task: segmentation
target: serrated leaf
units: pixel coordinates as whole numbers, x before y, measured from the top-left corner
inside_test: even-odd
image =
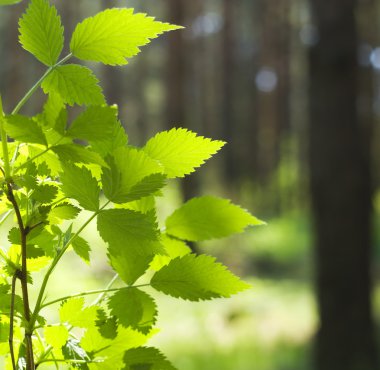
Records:
[[[20,33],[19,40],[24,49],[30,52],[41,62],[48,66],[53,66],[57,61],[62,50],[64,41],[63,30],[61,23],[61,19],[57,13],[57,9],[46,0],[31,0],[30,4],[19,22],[19,29]]]
[[[114,339],[117,335],[117,330],[118,326],[117,322],[117,318],[113,316],[109,318],[104,309],[100,309],[97,314],[97,318],[96,325],[98,329],[100,334],[105,338],[110,339]]]
[[[61,165],[59,160],[56,154],[51,151],[47,151],[39,147],[32,145],[28,145],[29,158],[34,158],[33,162],[37,167],[39,175],[48,175],[57,176],[61,169]]]
[[[62,353],[65,359],[69,360],[90,361],[92,360],[90,358],[85,351],[80,345],[78,340],[76,339],[70,338],[67,342],[62,349]],[[88,370],[88,365],[85,363],[77,363],[76,365],[72,364],[72,368],[84,370]]]
[[[52,147],[52,151],[57,154],[61,162],[69,162],[79,164],[79,163],[90,164],[96,164],[100,166],[107,166],[107,163],[103,159],[98,153],[92,151],[86,147],[76,144],[62,144],[64,145],[59,145]]]
[[[154,255],[161,252],[162,248],[158,241],[158,234],[156,220],[152,213],[145,214],[125,209],[114,209],[101,212],[98,217],[98,229],[101,236],[109,245],[108,254],[111,263],[113,267],[127,284],[131,284],[146,271]]]
[[[122,125],[118,121],[113,124],[112,131],[111,135],[104,140],[100,141],[93,141],[91,144],[91,148],[95,151],[99,153],[103,158],[109,154],[114,152],[117,148],[126,146],[128,142],[128,138],[126,133]]]
[[[158,190],[165,185],[165,180],[166,176],[162,173],[162,169],[158,163],[139,150],[129,147],[121,147],[116,149],[112,156],[106,159],[110,168],[104,168],[102,179],[104,193],[108,199],[115,203],[123,203],[141,198],[150,195]]]
[[[101,89],[98,84],[98,80],[92,72],[91,70],[83,66],[73,64],[57,66],[45,79],[41,85],[43,91],[47,94],[53,93],[58,94],[64,102],[71,106],[75,104],[80,105],[101,105],[105,103],[105,100]]]
[[[178,257],[181,257],[191,253],[190,247],[186,245],[186,243],[178,239],[171,238],[164,233],[161,237],[161,243],[165,249],[166,255],[156,255],[150,265],[151,269],[156,271],[160,270],[163,266],[167,265],[172,260]]]
[[[65,194],[67,196],[71,198],[76,199],[83,208],[92,211],[97,211],[99,208],[99,201],[100,189],[97,180],[92,177],[91,173],[88,169],[79,167],[67,163],[62,165],[63,171],[60,176],[60,179],[62,183],[62,190]]]
[[[253,216],[247,211],[236,205],[232,204],[229,200],[210,196],[204,196],[206,197],[194,198],[186,203],[166,219],[166,231],[168,234],[184,240],[193,241],[199,241],[225,237],[237,233],[241,232],[248,226],[260,225],[265,224]]]
[[[50,223],[58,223],[62,220],[70,220],[76,218],[80,211],[80,209],[68,203],[62,203],[56,206],[49,212],[48,219]]]
[[[95,362],[91,364],[91,370],[110,370],[121,369],[123,366],[123,356],[126,350],[144,345],[147,341],[148,337],[141,333],[130,328],[119,327],[117,335],[115,339],[106,339],[100,334],[96,327],[92,327],[87,330],[81,341],[82,348],[89,353],[95,353],[96,355],[95,360],[99,358],[99,362]]]
[[[50,93],[43,107],[42,118],[43,121],[45,126],[49,128],[54,128],[56,125],[58,118],[60,115],[62,110],[65,110],[65,105],[62,99],[58,93]]]
[[[151,157],[159,161],[163,166],[169,178],[182,177],[193,172],[196,168],[200,166],[208,159],[225,145],[225,142],[213,140],[196,135],[195,133],[182,128],[175,128],[171,130],[159,133],[148,141],[143,150]]]
[[[215,262],[215,258],[210,256],[189,254],[183,257],[176,258],[160,270],[152,277],[151,286],[157,290],[174,297],[193,301],[204,300],[221,297],[229,297],[234,294],[251,287],[233,274],[222,264]]]
[[[177,370],[165,357],[158,349],[151,347],[140,347],[131,349],[125,352],[124,357],[124,364],[126,366],[121,369],[123,370]]]
[[[68,323],[73,326],[77,327],[86,328],[90,327],[94,325],[97,318],[97,314],[98,306],[92,306],[84,307],[84,297],[79,298],[73,298],[69,299],[63,303],[59,310],[60,320],[63,323]]]
[[[80,257],[87,263],[89,263],[90,259],[90,253],[91,249],[87,241],[78,235],[72,242],[71,244],[76,254]]]
[[[93,17],[88,18],[78,24],[74,31],[70,44],[70,48],[73,55],[80,59],[100,62],[111,65],[122,65],[127,64],[127,59],[132,57],[140,52],[140,47],[149,43],[151,39],[155,38],[164,32],[181,28],[181,27],[155,21],[153,17],[148,17],[144,14],[133,14],[133,9],[115,9],[106,9]]]
[[[12,115],[6,117],[5,125],[5,129],[8,135],[14,139],[18,141],[29,143],[34,143],[38,144],[47,145],[46,139],[40,126],[31,118],[25,116],[19,115]]]
[[[33,191],[31,198],[43,204],[51,203],[57,195],[58,191],[57,187],[53,185],[45,184],[39,184]]]
[[[65,345],[68,339],[69,335],[69,333],[66,327],[62,325],[58,325],[60,326],[46,326],[44,329],[44,335],[46,342],[54,348],[59,349]]]
[[[131,327],[146,334],[150,331],[156,320],[157,312],[157,308],[153,298],[146,293],[136,288],[124,288],[115,293],[109,300],[108,306],[111,311],[111,314],[117,317],[119,321],[119,323],[125,327]]]
[[[90,106],[73,121],[71,126],[67,132],[68,136],[79,139],[88,141],[88,142],[113,140],[112,136],[114,127],[117,123],[117,108],[110,106]]]

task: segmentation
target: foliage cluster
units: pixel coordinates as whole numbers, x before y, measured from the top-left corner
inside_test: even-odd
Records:
[[[67,55],[60,59],[64,44],[64,29],[56,9],[48,0],[31,0],[19,23],[19,40],[22,46],[47,67],[46,72],[26,94],[10,114],[4,114],[0,98],[1,164],[1,224],[8,236],[9,247],[0,249],[0,355],[6,356],[6,368],[33,370],[48,362],[71,369],[148,370],[174,369],[158,349],[145,345],[153,334],[157,313],[156,301],[143,289],[148,287],[174,297],[195,301],[229,296],[247,288],[247,284],[243,282],[210,256],[192,254],[186,242],[222,238],[261,222],[245,210],[227,200],[209,196],[192,199],[180,207],[165,220],[165,228],[159,229],[156,213],[155,198],[162,196],[162,190],[169,180],[190,174],[220,149],[224,143],[199,136],[185,129],[174,129],[158,133],[140,149],[129,144],[127,135],[118,119],[117,107],[107,104],[98,80],[88,67],[67,61],[74,58],[111,65],[123,65],[151,40],[161,34],[181,27],[160,22],[144,14],[137,14],[131,9],[107,9],[79,23],[72,34]],[[90,244],[80,234],[92,220],[96,220],[99,233],[108,246],[107,255],[115,276],[105,289],[80,293],[48,301],[46,294],[50,276],[65,253],[72,251],[86,262],[90,262]],[[40,113],[32,117],[21,115],[19,111],[40,86],[48,97]],[[49,323],[44,316],[44,308],[59,303],[59,322]],[[90,216],[81,226],[73,222],[84,209]],[[43,278],[40,286],[33,285],[33,275],[36,271]],[[111,288],[117,278],[124,282],[124,288]],[[85,296],[98,295],[92,304],[86,304]],[[30,302],[29,290],[36,290],[36,302]],[[8,217],[14,218],[14,226],[5,230]],[[16,0],[0,0],[0,6],[20,2]],[[72,106],[81,106],[80,113],[73,117]]]

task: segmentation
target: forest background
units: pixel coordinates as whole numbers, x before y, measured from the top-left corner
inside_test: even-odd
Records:
[[[379,370],[377,335],[380,322],[380,236],[379,150],[380,146],[380,3],[375,0],[333,0],[326,2],[315,0],[123,0],[55,0],[68,33],[82,19],[106,7],[125,6],[156,15],[158,19],[185,26],[186,30],[174,32],[155,41],[125,68],[94,67],[103,86],[108,103],[117,103],[133,144],[141,144],[158,131],[174,127],[186,127],[203,135],[229,142],[221,154],[181,185],[170,189],[172,204],[161,205],[162,213],[169,213],[180,200],[203,194],[227,196],[268,222],[268,226],[253,229],[245,234],[222,242],[193,245],[194,249],[216,255],[234,271],[253,283],[253,289],[230,300],[196,304],[176,303],[169,298],[159,297],[165,305],[160,319],[163,329],[155,341],[179,368],[185,370],[310,370]],[[9,111],[43,71],[43,67],[18,45],[17,21],[26,3],[0,9],[0,89],[4,96],[5,111]],[[89,267],[70,259],[56,275],[56,286],[64,293],[80,286],[92,287],[109,277],[109,272],[101,262],[102,245],[93,245],[94,263]],[[26,107],[24,112],[33,114],[41,104],[42,94]],[[81,281],[70,281],[67,276],[73,267],[82,272]]]

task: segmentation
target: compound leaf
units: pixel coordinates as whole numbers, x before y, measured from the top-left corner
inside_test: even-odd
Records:
[[[19,21],[19,29],[20,33],[19,40],[24,49],[30,52],[41,62],[48,66],[53,66],[57,61],[62,50],[64,41],[63,30],[60,17],[57,13],[57,9],[46,0],[32,0],[25,13]]]
[[[235,233],[242,232],[247,226],[264,224],[263,222],[254,217],[247,211],[236,205],[232,204],[229,200],[210,196],[204,196],[206,197],[194,198],[186,203],[166,219],[166,230],[168,234],[184,240],[193,241],[199,241],[225,237]]]
[[[177,29],[181,27],[155,21],[153,17],[147,17],[146,14],[133,14],[133,9],[115,9],[105,10],[92,17],[86,19],[77,25],[72,36],[70,47],[72,54],[80,59],[100,62],[110,65],[124,65],[128,63],[126,59],[132,57],[140,52],[139,47],[148,44],[150,40],[165,32]]]
[[[143,150],[152,158],[156,159],[164,166],[165,172],[169,178],[182,177],[192,172],[223,147],[225,143],[221,141],[212,140],[201,136],[197,136],[194,132],[181,128],[175,128],[171,130],[159,133],[148,141]]]
[[[193,301],[204,300],[221,297],[229,297],[234,294],[249,288],[249,285],[245,283],[233,274],[222,264],[215,262],[215,258],[207,255],[200,255],[188,254],[183,257],[179,257],[173,260],[166,266],[156,272],[151,281],[152,287],[164,293],[175,297]]]
[[[71,106],[75,104],[82,105],[101,105],[105,103],[105,101],[102,90],[98,84],[98,80],[92,72],[91,70],[86,67],[74,64],[57,66],[44,80],[41,86],[43,90],[46,94],[54,93],[59,94],[63,102]]]
[[[62,189],[66,196],[77,200],[82,208],[92,211],[97,211],[99,208],[99,197],[100,191],[97,180],[91,176],[91,172],[87,169],[78,167],[69,163],[62,164],[62,172],[60,176],[62,184]]]

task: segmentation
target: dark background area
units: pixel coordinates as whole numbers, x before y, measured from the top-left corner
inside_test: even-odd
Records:
[[[215,254],[235,271],[254,281],[254,289],[221,312],[220,306],[203,306],[201,313],[184,307],[185,314],[204,319],[193,325],[213,325],[219,328],[211,335],[231,338],[229,344],[208,338],[201,331],[181,347],[181,330],[174,327],[171,335],[178,345],[164,343],[182,369],[287,370],[378,370],[380,303],[380,214],[379,171],[380,129],[380,2],[373,0],[161,0],[78,0],[56,0],[56,4],[63,18],[67,41],[76,23],[106,7],[125,6],[156,16],[160,20],[183,25],[186,29],[163,36],[147,47],[125,67],[108,67],[92,65],[105,91],[108,103],[118,103],[121,119],[133,143],[140,145],[157,132],[174,127],[185,127],[203,135],[228,142],[222,153],[172,191],[173,202],[200,194],[215,194],[229,197],[268,222],[268,226],[251,230],[244,235],[215,244],[198,245],[194,248]],[[25,7],[25,3],[0,9],[0,88],[5,108],[9,112],[45,69],[18,45],[17,19]],[[42,95],[37,95],[24,109],[23,113],[35,114],[42,104]],[[197,347],[197,335],[212,346]]]

